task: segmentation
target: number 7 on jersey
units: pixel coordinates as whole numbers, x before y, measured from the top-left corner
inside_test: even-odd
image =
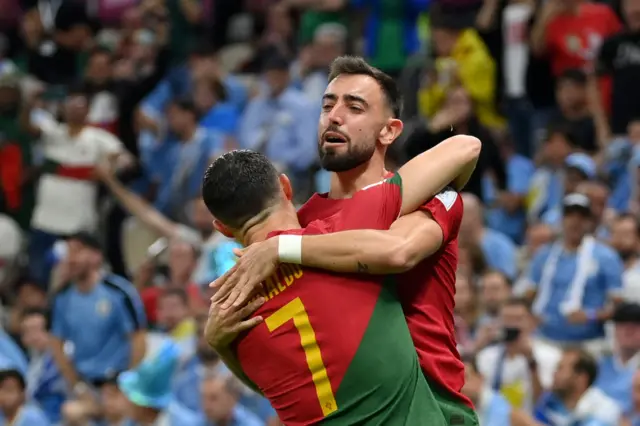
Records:
[[[317,395],[323,414],[325,417],[337,410],[337,405],[328,376],[314,332],[304,305],[299,297],[297,297],[266,318],[265,323],[271,333],[291,320],[299,333],[301,345],[305,354],[306,361],[314,383]]]

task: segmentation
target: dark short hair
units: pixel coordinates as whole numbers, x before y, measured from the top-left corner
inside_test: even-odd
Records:
[[[512,306],[519,306],[524,308],[527,312],[531,312],[531,304],[529,300],[524,297],[522,297],[514,296],[510,298],[504,303],[503,307]]]
[[[579,69],[570,68],[562,72],[558,78],[557,82],[559,83],[565,81],[571,82],[582,86],[586,85],[587,81],[587,75],[583,70]]]
[[[110,61],[113,61],[113,54],[111,50],[103,46],[97,46],[90,51],[89,57],[92,58],[96,56],[103,55],[108,56]]]
[[[391,111],[394,118],[399,118],[402,113],[402,96],[394,79],[390,76],[378,69],[368,64],[362,57],[352,56],[340,56],[333,61],[328,80],[331,81],[341,75],[366,75],[376,80],[382,91],[388,106]]]
[[[8,380],[13,379],[17,381],[22,391],[26,390],[26,382],[24,377],[21,372],[15,369],[7,369],[3,370],[0,370],[0,384]]]
[[[636,234],[640,236],[640,221],[636,215],[632,213],[628,212],[623,212],[625,213],[622,213],[616,217],[615,222],[620,222],[624,220],[630,220],[634,223],[636,230]]]
[[[197,108],[193,99],[189,97],[180,97],[172,100],[169,104],[170,108],[172,106],[177,108],[183,111],[191,112],[197,122],[200,116]]]
[[[98,238],[91,234],[87,232],[81,231],[68,237],[67,240],[72,240],[81,243],[84,247],[92,249],[98,251],[102,252],[102,247]]]
[[[48,319],[49,313],[46,309],[42,308],[34,307],[30,307],[32,308],[27,308],[22,311],[21,314],[21,319],[23,320],[29,317],[34,316],[41,316],[45,319],[45,323],[46,323]]]
[[[278,173],[269,160],[262,154],[247,150],[236,150],[224,154],[217,158],[206,170],[202,185],[202,193],[204,202],[214,217],[225,225],[235,229],[241,229],[249,219],[255,217],[268,208],[274,205],[277,201],[280,188]]]
[[[553,135],[560,135],[568,142],[571,147],[575,148],[579,146],[576,136],[572,128],[567,123],[561,122],[553,122],[547,127],[546,136],[546,141],[549,141]]]
[[[576,360],[574,366],[573,364],[573,369],[576,374],[585,374],[587,377],[587,386],[589,387],[595,382],[597,375],[598,371],[598,367],[596,359],[588,352],[581,348],[570,348],[565,351],[567,353],[576,354]]]
[[[187,293],[185,289],[181,288],[167,288],[162,292],[161,297],[163,298],[172,297],[176,296],[175,297],[179,298],[181,302],[185,305],[189,305],[189,298]]]

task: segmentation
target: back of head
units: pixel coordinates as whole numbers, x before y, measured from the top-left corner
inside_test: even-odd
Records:
[[[235,150],[218,157],[208,168],[205,173],[202,185],[202,191],[203,199],[207,207],[219,222],[234,230],[240,230],[251,219],[278,203],[280,190],[279,174],[269,160],[262,154],[247,150]]]

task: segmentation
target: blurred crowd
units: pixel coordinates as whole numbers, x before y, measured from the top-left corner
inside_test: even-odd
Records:
[[[482,156],[464,195],[464,216],[459,235],[459,267],[456,286],[457,339],[467,366],[465,392],[476,404],[482,425],[640,426],[640,181],[640,0],[0,0],[0,425],[120,425],[124,424],[252,426],[280,424],[267,401],[237,383],[202,338],[210,294],[209,283],[233,265],[235,243],[216,233],[199,193],[201,177],[211,159],[230,149],[245,148],[265,153],[291,179],[300,204],[314,192],[327,192],[330,178],[317,164],[317,123],[330,64],[338,55],[357,54],[396,78],[404,96],[404,133],[388,152],[388,170],[454,134],[471,134],[483,140]]]

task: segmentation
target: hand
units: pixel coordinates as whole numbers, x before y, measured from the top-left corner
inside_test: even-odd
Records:
[[[243,307],[232,306],[225,309],[218,303],[212,302],[210,307],[208,319],[205,328],[205,336],[206,340],[214,349],[220,347],[228,346],[236,337],[240,333],[254,327],[262,322],[263,318],[259,316],[248,318],[251,315],[264,304],[265,299],[260,297]]]
[[[456,114],[454,110],[450,108],[443,108],[434,115],[428,124],[429,128],[432,132],[438,132],[443,130],[449,128],[455,124],[457,124],[456,118]]]
[[[261,287],[263,281],[274,274],[279,264],[278,257],[278,238],[274,237],[259,243],[255,243],[244,249],[235,249],[234,252],[239,258],[236,264],[227,272],[209,285],[217,289],[216,293],[212,299],[215,304],[222,301],[221,306],[225,310],[232,306],[237,307],[246,303],[254,292]]]
[[[587,323],[588,319],[587,313],[582,310],[578,310],[567,315],[567,319],[569,323],[574,324],[583,324]]]
[[[532,345],[530,337],[521,335],[515,343],[515,347],[518,353],[519,353],[528,359],[533,359],[533,352]]]
[[[541,14],[540,17],[545,21],[549,20],[561,13],[565,10],[565,7],[561,1],[557,0],[549,0],[543,3]]]
[[[95,178],[101,181],[106,181],[113,177],[114,173],[114,170],[111,163],[105,159],[103,159],[95,166],[93,172]]]
[[[476,334],[475,343],[475,347],[477,351],[486,347],[497,340],[500,334],[501,328],[495,323],[489,323],[479,328]]]

